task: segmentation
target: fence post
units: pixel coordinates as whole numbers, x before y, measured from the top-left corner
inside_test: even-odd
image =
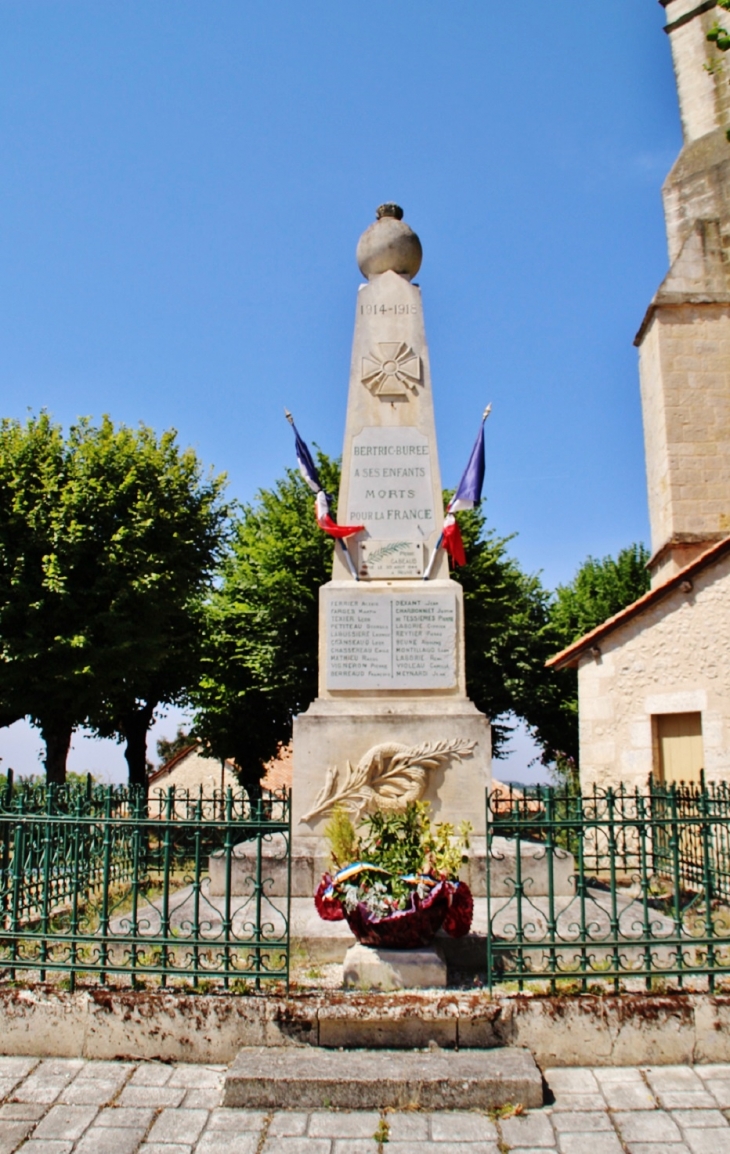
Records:
[[[703,863],[703,881],[705,912],[705,932],[707,940],[707,953],[708,981],[710,993],[714,993],[715,987],[715,977],[714,970],[716,963],[716,956],[714,943],[715,929],[712,914],[712,904],[714,895],[712,861],[711,863],[712,841],[708,797],[703,773],[701,777],[700,809],[701,815],[701,828]]]
[[[491,995],[494,982],[494,962],[492,944],[492,916],[491,893],[491,859],[492,829],[489,788],[485,792],[486,826],[486,859],[485,863],[486,885],[487,919],[487,932],[486,936],[487,956],[487,987]]]

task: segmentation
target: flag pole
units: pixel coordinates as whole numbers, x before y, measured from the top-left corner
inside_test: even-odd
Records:
[[[435,545],[422,579],[427,582],[430,578],[437,558],[440,550],[443,544],[444,534],[442,531]],[[482,415],[482,427],[490,415],[492,408],[491,401],[486,407]],[[447,517],[449,514],[449,510],[447,506]]]

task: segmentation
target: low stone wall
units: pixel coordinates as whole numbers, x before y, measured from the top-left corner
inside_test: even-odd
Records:
[[[489,996],[484,993],[403,992],[390,994],[351,994],[331,992],[293,997],[200,996],[101,990],[71,994],[40,988],[0,990],[0,1054],[107,1059],[122,1058],[229,1063],[243,1046],[300,1046],[418,1048],[434,1043],[445,1048],[489,1048],[508,1045],[529,1048],[540,1066],[672,1064],[730,1062],[730,996],[701,994],[551,997],[535,996]]]

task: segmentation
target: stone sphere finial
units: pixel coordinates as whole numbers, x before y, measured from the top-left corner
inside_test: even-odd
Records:
[[[422,248],[419,238],[403,220],[403,210],[395,203],[385,203],[378,207],[376,214],[377,220],[367,228],[360,238],[356,254],[358,266],[368,280],[387,271],[393,271],[410,281],[418,272],[422,259]]]

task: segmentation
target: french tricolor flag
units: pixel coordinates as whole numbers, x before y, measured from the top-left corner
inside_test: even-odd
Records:
[[[485,470],[484,424],[491,411],[491,403],[484,411],[478,434],[466,467],[455,493],[447,507],[443,530],[434,550],[423,580],[429,579],[440,547],[443,546],[456,565],[466,565],[466,556],[461,533],[454,513],[461,510],[472,509],[478,505],[481,499]]]
[[[295,425],[291,414],[285,409],[287,419],[291,425],[295,436],[295,449],[302,477],[315,495],[315,517],[320,528],[334,538],[343,539],[362,531],[363,526],[338,526],[331,516],[328,497],[322,485],[314,460],[308,447],[301,437]]]

